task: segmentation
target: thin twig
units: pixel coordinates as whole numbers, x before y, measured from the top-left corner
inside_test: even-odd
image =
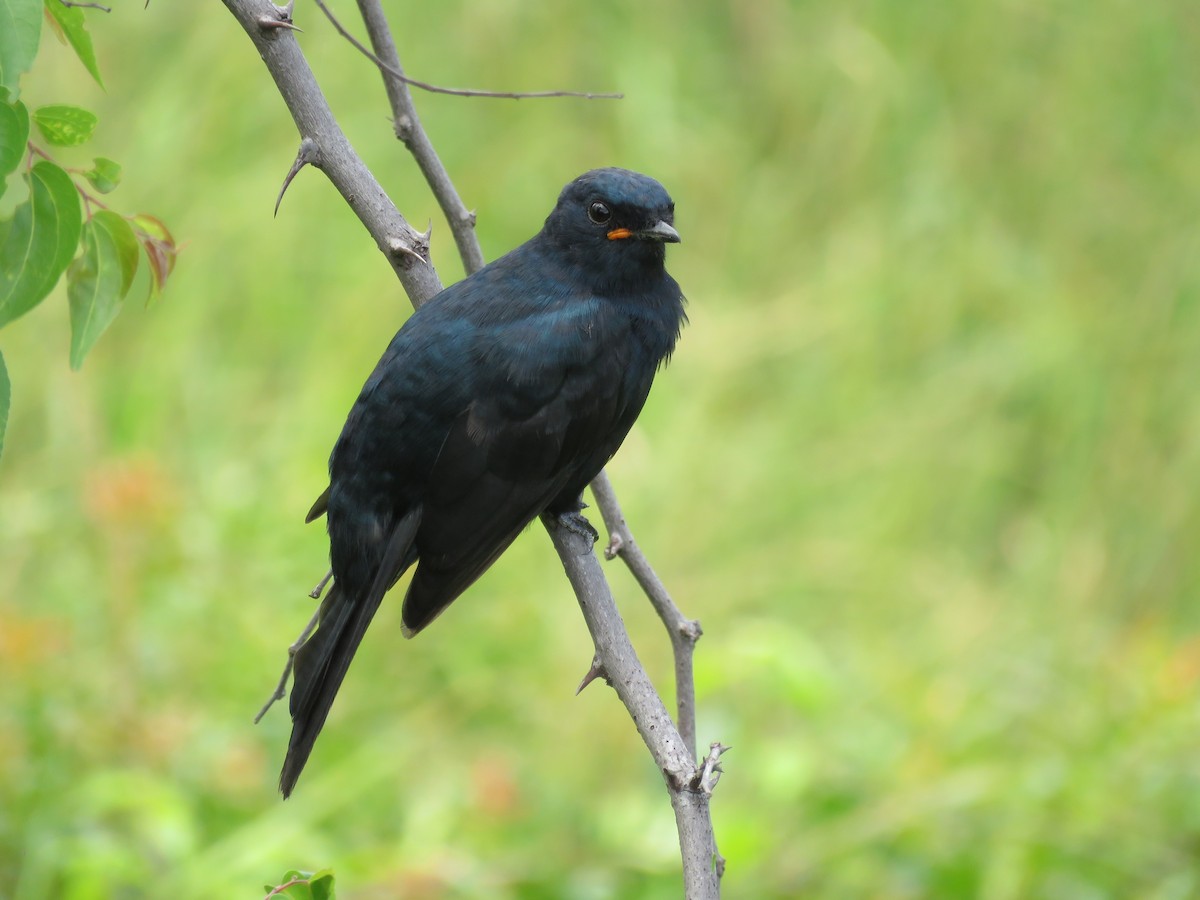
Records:
[[[382,70],[408,85],[430,92],[456,96],[510,99],[524,99],[566,97],[589,99],[623,99],[623,93],[602,93],[567,91],[509,92],[452,88],[435,85],[409,77],[398,69],[385,62],[368,49],[344,28],[322,0],[314,0],[333,26],[344,38]]]
[[[320,613],[320,607],[318,607],[305,627],[297,638],[287,649],[287,660],[277,685],[274,691],[254,718],[254,725],[258,723],[275,702],[282,699],[286,696],[286,687],[288,679],[294,667],[297,652],[318,624]],[[323,587],[327,579],[323,579],[316,590]]]
[[[95,2],[74,2],[74,0],[60,0],[62,6],[69,8],[83,8],[96,9],[107,13],[111,13],[111,8]]]

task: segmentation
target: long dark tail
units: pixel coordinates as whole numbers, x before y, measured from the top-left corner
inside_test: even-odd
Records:
[[[322,605],[318,629],[296,653],[293,688],[289,699],[293,728],[280,778],[280,789],[285,798],[290,795],[307,761],[357,649],[384,595],[403,571],[420,518],[419,509],[402,518],[394,530],[373,584],[365,595],[351,596],[335,581]]]
[[[298,651],[295,659],[294,684],[290,698],[290,709],[293,721],[293,728],[280,779],[280,788],[285,798],[290,795],[303,768],[307,761],[354,655],[379,604],[367,604],[364,597],[357,601],[343,595],[336,582],[325,600],[318,629]]]

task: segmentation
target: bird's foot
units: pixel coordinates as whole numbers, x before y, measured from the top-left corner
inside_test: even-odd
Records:
[[[599,539],[599,534],[586,518],[578,511],[566,511],[554,516],[555,523],[560,527],[589,540],[589,545],[593,547]]]

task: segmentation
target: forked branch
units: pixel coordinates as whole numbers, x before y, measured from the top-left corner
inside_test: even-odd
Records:
[[[666,588],[633,538],[606,472],[602,471],[590,486],[609,535],[609,542],[604,551],[605,558],[610,560],[618,556],[623,560],[646,595],[665,626],[672,646],[674,661],[678,728],[692,758],[696,758],[695,700],[693,668],[694,648],[702,633],[699,621],[686,618],[673,601]]]

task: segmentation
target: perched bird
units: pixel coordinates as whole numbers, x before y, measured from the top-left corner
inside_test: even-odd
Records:
[[[489,568],[531,520],[545,512],[568,517],[582,509],[581,492],[617,450],[644,405],[656,370],[670,357],[685,319],[681,289],[664,268],[665,244],[678,242],[672,198],[656,180],[627,170],[608,168],[589,171],[566,186],[540,232],[526,243],[434,297],[413,314],[394,337],[353,406],[329,460],[330,484],[309,513],[308,522],[327,513],[334,583],[321,608],[317,630],[297,652],[290,704],[293,729],[279,785],[285,797],[293,790],[355,652],[384,595],[410,566],[417,565],[402,608],[402,630],[408,638],[422,630]]]

